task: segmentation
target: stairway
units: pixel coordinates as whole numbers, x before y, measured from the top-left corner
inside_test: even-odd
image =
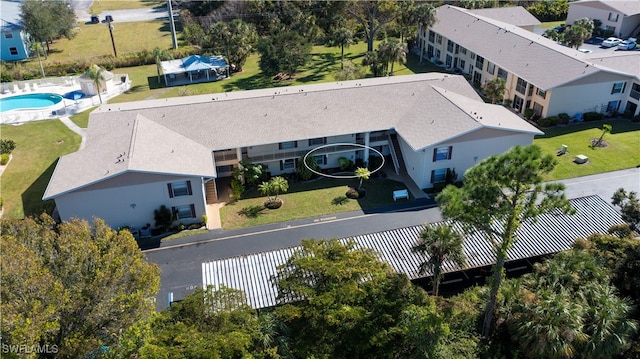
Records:
[[[218,201],[217,192],[216,190],[215,179],[213,179],[205,183],[206,203],[208,204],[217,203]]]
[[[391,142],[391,148],[392,156],[394,159],[397,174],[408,174],[405,166],[405,162],[402,154],[397,136],[398,135],[394,133],[389,135]]]

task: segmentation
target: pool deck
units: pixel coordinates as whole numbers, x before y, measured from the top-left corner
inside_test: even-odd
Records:
[[[99,95],[73,100],[64,98],[60,103],[49,107],[38,109],[26,109],[22,110],[18,109],[5,112],[0,112],[0,124],[8,124],[17,125],[28,122],[58,118],[62,116],[77,114],[100,104]],[[81,88],[78,79],[78,75],[73,77],[55,78],[49,78],[37,80],[23,81],[11,83],[0,84],[0,99],[14,96],[39,93],[53,93],[63,96],[68,93],[74,91],[80,92]],[[120,94],[125,91],[130,87],[130,83],[123,86],[115,86],[115,91],[102,94],[102,99],[105,103],[108,99]]]

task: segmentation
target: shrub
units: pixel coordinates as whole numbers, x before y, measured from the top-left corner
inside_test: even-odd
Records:
[[[561,113],[558,115],[561,124],[565,124],[569,123],[570,117],[567,113]]]
[[[9,155],[10,154],[4,153],[0,155],[0,165],[6,165],[9,161]]]
[[[553,116],[549,117],[552,126],[555,126],[559,124],[561,120],[560,119],[558,116]]]
[[[346,197],[352,199],[358,199],[360,196],[360,194],[357,189],[350,187],[346,193]]]
[[[629,110],[628,110],[624,112],[622,116],[627,119],[632,119],[633,117],[633,112]]]
[[[170,228],[175,218],[171,210],[164,205],[161,205],[159,209],[154,210],[154,218],[156,226],[161,228],[166,231]]]
[[[534,113],[533,109],[528,108],[524,110],[524,115],[527,120],[531,120],[532,117]]]
[[[240,200],[245,190],[245,187],[240,180],[235,177],[233,177],[231,183],[231,188],[232,192],[231,195],[231,199],[235,201]]]
[[[339,159],[338,157],[339,166],[341,171],[345,171],[350,169],[352,167],[353,163],[352,161],[344,157],[340,157]]]
[[[586,122],[602,120],[604,116],[604,114],[596,112],[585,112],[583,115],[583,120]]]
[[[552,122],[551,118],[547,117],[543,118],[541,118],[538,122],[539,126],[544,127],[548,127],[552,126]]]
[[[640,122],[640,114],[638,115],[637,115],[632,118],[632,122]]]
[[[0,154],[10,154],[15,149],[16,145],[16,143],[12,140],[0,140]]]
[[[265,207],[268,209],[277,209],[281,207],[282,205],[282,201],[278,199],[279,200],[269,200],[264,203],[264,207]]]

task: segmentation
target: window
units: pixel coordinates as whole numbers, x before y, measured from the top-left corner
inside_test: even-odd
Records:
[[[320,138],[316,138],[310,139],[308,141],[308,145],[311,146],[321,145],[326,144],[326,138],[324,137]]]
[[[428,45],[427,48],[427,57],[429,58],[433,57],[434,53],[434,47],[432,45]]]
[[[444,168],[442,169],[432,170],[431,173],[431,183],[438,183],[445,182],[447,170],[448,169]]]
[[[613,33],[615,33],[616,27],[614,26],[606,25],[605,27],[605,31]]]
[[[516,87],[516,91],[524,95],[526,94],[527,85],[528,85],[526,81],[520,78],[518,78]]]
[[[618,105],[619,101],[610,101],[607,106],[607,112],[613,112],[618,110]]]
[[[290,170],[295,169],[296,165],[296,163],[295,159],[285,159],[287,160],[282,160],[280,163],[280,169],[283,170]]]
[[[459,52],[464,55],[468,54],[467,53],[467,49],[461,46],[459,49]]]
[[[542,116],[543,108],[544,110],[543,106],[535,102],[534,101],[533,112],[534,110],[534,115],[538,116]]]
[[[447,68],[450,68],[452,65],[452,61],[453,59],[451,55],[448,54],[447,53],[446,58],[445,64]]]
[[[289,141],[287,142],[283,142],[279,143],[279,149],[288,149],[297,148],[297,141]]]
[[[449,147],[442,147],[434,148],[433,155],[433,162],[445,160],[450,160],[452,156],[452,146],[447,146]]]
[[[318,165],[326,165],[327,159],[325,155],[315,155],[317,156],[313,156],[313,157]]]
[[[464,60],[460,60],[459,63],[459,68],[463,70],[465,69],[465,66],[466,64]]]
[[[453,53],[454,49],[454,42],[450,40],[447,40],[447,51],[451,53]]]
[[[522,111],[522,109],[524,101],[522,98],[516,95],[515,94],[513,101],[513,108],[520,112]]]
[[[481,70],[483,70],[484,62],[484,58],[478,55],[477,54],[476,59],[475,67]]]
[[[609,21],[613,22],[617,22],[618,20],[619,14],[615,13],[609,13],[608,20]]]
[[[480,84],[482,81],[482,75],[481,73],[476,71],[473,76],[473,83]]]
[[[506,81],[507,79],[507,75],[508,75],[507,71],[501,68],[498,68],[498,77],[501,78]]]
[[[429,30],[428,40],[429,42],[434,43],[435,35],[435,33],[433,31]]]
[[[493,75],[495,72],[495,64],[491,63],[492,62],[488,62],[487,71],[489,73]]]
[[[5,39],[12,39],[13,37],[13,33],[9,32],[5,32],[4,35]]]
[[[626,83],[624,82],[620,82],[618,83],[614,83],[613,87],[612,88],[611,94],[619,93],[623,93],[625,88]]]
[[[441,53],[440,49],[435,49],[435,56],[439,61],[441,54]]]
[[[631,91],[629,96],[634,99],[639,100],[640,100],[640,84],[634,83],[633,83]]]
[[[178,220],[196,218],[195,208],[194,204],[189,204],[191,205],[184,205],[180,206],[172,207],[172,211],[174,215]]]
[[[10,54],[13,55],[18,55],[18,51],[16,47],[10,47],[9,50],[10,50]]]
[[[436,38],[436,42],[439,44],[442,44],[442,35],[438,34],[437,34]]]
[[[472,52],[471,51],[470,56],[471,60],[475,60],[476,54]]]
[[[185,181],[183,182],[177,182],[169,183],[167,184],[168,188],[169,196],[170,198],[189,195],[192,195],[192,192],[191,181]]]
[[[231,173],[233,170],[233,165],[224,165],[220,166],[216,166],[216,171],[218,175],[226,173]]]
[[[540,97],[544,99],[545,97],[546,99],[546,91],[542,90],[539,87],[536,91],[536,94]]]

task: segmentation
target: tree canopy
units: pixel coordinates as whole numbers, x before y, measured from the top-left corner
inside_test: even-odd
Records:
[[[61,37],[71,38],[75,35],[72,30],[76,25],[76,16],[69,2],[61,0],[42,1],[38,0],[25,0],[22,4],[21,8],[22,18],[25,30],[37,42],[50,42]]]
[[[467,171],[464,176],[464,185],[460,188],[450,185],[445,188],[437,198],[443,217],[457,221],[469,230],[478,230],[484,233],[487,239],[493,245],[496,252],[496,264],[493,269],[490,298],[487,304],[483,329],[483,337],[488,338],[493,324],[496,299],[503,276],[503,270],[508,251],[517,239],[516,233],[522,222],[535,219],[540,214],[556,210],[568,213],[572,211],[570,204],[564,194],[564,185],[560,183],[543,184],[543,175],[553,170],[556,163],[554,158],[549,155],[543,155],[539,147],[533,145],[525,147],[517,146],[505,153],[488,157]]]
[[[108,227],[102,220],[96,219],[92,225],[85,221],[75,220],[57,225],[46,214],[37,219],[27,218],[23,220],[3,220],[1,240],[2,248],[1,257],[3,266],[0,276],[2,283],[1,289],[2,335],[3,344],[44,345],[57,348],[61,357],[78,358],[103,345],[110,345],[115,342],[119,333],[150,314],[154,309],[153,299],[159,287],[159,271],[156,266],[148,263],[139,249],[132,235],[126,230],[118,232]]]

